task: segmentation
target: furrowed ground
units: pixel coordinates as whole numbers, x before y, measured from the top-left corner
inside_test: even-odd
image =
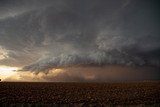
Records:
[[[133,82],[127,83],[129,82],[121,83],[49,83],[43,82],[45,83],[38,82],[32,83],[34,82],[1,82],[0,85],[0,103],[3,104],[7,103],[11,104],[16,103],[27,103],[33,104],[37,103],[54,104],[95,104],[106,105],[104,104],[113,105],[137,105],[142,104],[149,105],[160,104],[160,83],[159,81],[155,82]]]

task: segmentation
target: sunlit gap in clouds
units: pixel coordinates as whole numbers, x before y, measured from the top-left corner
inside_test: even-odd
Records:
[[[46,72],[40,72],[36,73],[31,71],[21,71],[20,68],[14,67],[4,66],[0,66],[0,79],[3,81],[19,81],[26,82],[24,81],[29,82],[50,82],[45,78],[47,77],[56,78],[57,75],[60,75],[64,73],[65,71],[65,70],[57,68],[54,68]]]
[[[4,66],[0,66],[0,77],[2,80],[2,81],[6,79],[11,77],[16,80],[19,78],[16,71],[20,68],[16,67]]]

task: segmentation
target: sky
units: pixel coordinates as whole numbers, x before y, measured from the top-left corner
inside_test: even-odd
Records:
[[[159,6],[160,2],[157,0],[28,0],[0,0],[0,78],[6,81],[38,81],[69,82],[97,82],[133,80],[160,80],[160,22],[160,10]]]

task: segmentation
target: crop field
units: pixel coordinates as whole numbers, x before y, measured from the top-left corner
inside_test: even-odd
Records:
[[[97,107],[102,106],[117,105],[134,106],[136,105],[141,107],[146,106],[156,106],[154,107],[160,106],[160,83],[159,81],[156,81],[152,82],[138,82],[110,83],[55,83],[49,82],[51,83],[41,82],[1,82],[0,85],[0,107],[37,107],[42,106],[40,107],[65,106],[86,107],[93,106]]]

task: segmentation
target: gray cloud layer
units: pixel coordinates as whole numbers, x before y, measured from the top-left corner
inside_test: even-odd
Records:
[[[37,71],[44,71],[56,67],[75,65],[103,65],[107,64],[142,65],[149,65],[160,66],[160,32],[159,30],[160,26],[158,1],[142,0],[94,0],[45,0],[17,1],[15,0],[11,1],[5,0],[0,2],[0,46],[6,50],[7,50],[7,57],[0,60],[0,64],[16,66],[25,66],[22,70]]]

